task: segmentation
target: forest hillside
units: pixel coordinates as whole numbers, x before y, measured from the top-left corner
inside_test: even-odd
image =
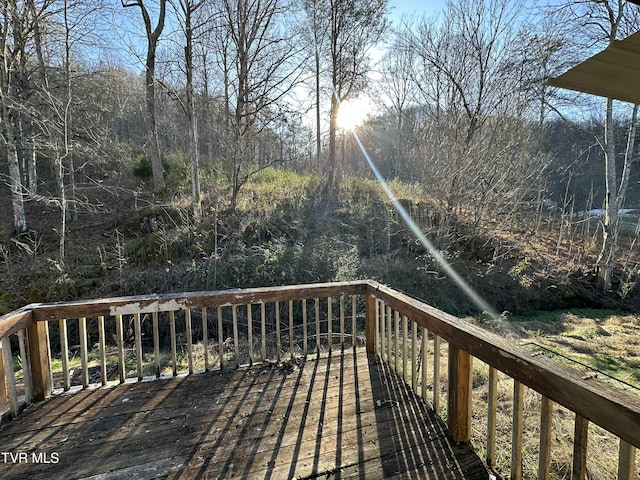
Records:
[[[28,303],[154,293],[241,288],[302,283],[373,279],[397,288],[457,315],[480,314],[416,239],[375,180],[356,176],[344,176],[339,189],[330,189],[324,177],[283,168],[268,168],[253,177],[243,190],[233,213],[223,203],[230,186],[213,178],[203,189],[203,217],[196,222],[190,212],[188,194],[159,197],[147,192],[144,180],[133,174],[137,165],[116,165],[102,173],[98,189],[92,184],[85,202],[94,206],[68,225],[65,268],[56,263],[59,224],[56,207],[31,202],[27,212],[35,227],[19,236],[9,235],[6,227],[11,221],[6,211],[0,220],[5,227],[2,240],[1,308],[4,312]],[[535,207],[528,212],[528,228],[508,229],[495,222],[492,229],[472,229],[471,218],[462,213],[443,237],[438,210],[424,187],[395,180],[389,185],[401,204],[459,274],[498,311],[524,315],[540,310],[574,307],[640,309],[636,272],[638,267],[634,241],[625,239],[612,290],[603,293],[595,286],[593,265],[596,254],[597,220],[566,223],[560,215]]]

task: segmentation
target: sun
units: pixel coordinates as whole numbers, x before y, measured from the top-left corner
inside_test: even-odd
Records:
[[[339,108],[337,120],[337,125],[340,129],[352,131],[362,124],[372,112],[372,105],[366,98],[357,98],[352,101],[346,100],[341,102]]]

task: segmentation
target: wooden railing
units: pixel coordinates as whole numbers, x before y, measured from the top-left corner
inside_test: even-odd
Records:
[[[472,419],[472,402],[476,381],[475,359],[487,365],[486,412],[482,445],[488,467],[495,468],[497,455],[510,458],[509,475],[516,480],[523,477],[524,387],[539,396],[539,420],[535,430],[539,430],[537,478],[550,478],[554,407],[567,409],[575,414],[571,472],[574,479],[586,479],[589,423],[594,423],[619,439],[617,475],[620,479],[636,478],[636,447],[640,447],[640,399],[532,352],[473,324],[447,314],[395,290],[371,281],[350,282],[239,290],[130,297],[89,301],[30,305],[0,318],[1,359],[0,375],[0,407],[15,417],[27,403],[43,399],[54,392],[109,383],[112,370],[116,382],[135,381],[151,376],[187,374],[214,368],[229,368],[256,362],[287,362],[304,355],[366,344],[366,349],[391,365],[436,411],[446,417],[451,437],[456,443],[478,442]],[[510,448],[504,453],[499,447],[496,423],[501,414],[498,386],[501,377],[508,378],[513,391]],[[74,388],[72,370],[79,370],[78,386]],[[98,376],[90,375],[90,369],[98,369]]]

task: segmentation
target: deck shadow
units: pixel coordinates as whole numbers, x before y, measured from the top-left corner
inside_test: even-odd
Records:
[[[224,478],[278,480],[328,478],[355,479],[411,478],[464,479],[488,479],[479,459],[468,446],[456,447],[450,444],[444,424],[386,363],[360,349],[346,349],[306,361],[261,364],[230,371],[216,371],[184,377],[121,385],[52,398],[25,411],[0,430],[0,451],[57,453],[58,463],[0,463],[0,477],[9,479],[28,478],[33,480],[55,478],[105,480],[137,478],[142,480],[159,478],[182,479]]]

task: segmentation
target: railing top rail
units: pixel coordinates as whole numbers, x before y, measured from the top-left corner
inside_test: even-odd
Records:
[[[535,356],[529,351],[504,338],[468,322],[441,311],[407,295],[380,284],[368,282],[367,293],[382,300],[396,310],[450,343],[484,362],[505,373],[512,378],[614,434],[636,447],[640,447],[640,399],[622,390],[617,390],[595,378],[584,379],[579,372],[543,356]]]
[[[367,282],[361,281],[348,282],[322,283],[287,286],[228,290],[145,295],[83,301],[37,304],[26,307],[33,311],[33,321],[41,321],[68,318],[122,315],[138,313],[148,313],[195,308],[225,306],[243,304],[281,301],[341,295],[364,294]]]
[[[16,333],[20,330],[29,326],[33,321],[33,312],[31,306],[26,306],[2,316],[0,316],[0,339]]]

